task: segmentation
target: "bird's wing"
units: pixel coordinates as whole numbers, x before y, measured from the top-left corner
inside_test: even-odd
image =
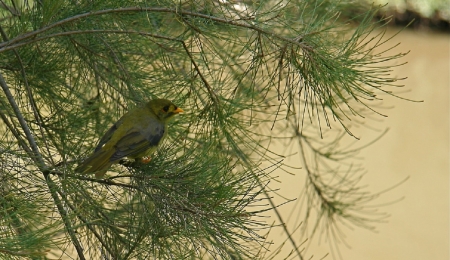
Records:
[[[145,128],[139,129],[133,128],[129,131],[116,143],[115,148],[115,153],[111,156],[110,161],[115,161],[125,157],[132,157],[144,152],[153,147],[157,146],[164,135],[165,129],[164,124],[157,122],[152,122]]]
[[[122,123],[123,121],[123,117],[113,124],[100,140],[96,148],[95,147],[95,152],[99,151],[103,146],[105,144],[110,140],[114,133],[119,127]]]

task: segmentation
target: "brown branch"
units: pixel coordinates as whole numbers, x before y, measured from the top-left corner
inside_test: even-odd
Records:
[[[176,9],[166,8],[142,7],[125,7],[127,8],[108,9],[97,11],[89,12],[77,15],[64,19],[42,28],[31,32],[25,33],[15,38],[0,44],[0,49],[3,51],[6,47],[30,38],[34,38],[38,35],[56,27],[92,16],[98,16],[108,14],[117,13],[140,12],[172,13],[173,14],[202,18],[219,23],[232,25],[238,27],[250,29],[279,40],[303,47],[305,46],[298,37],[294,39],[287,38],[272,32],[263,29],[259,27],[239,19],[237,20],[232,20],[208,15],[200,13],[185,11]]]
[[[48,154],[50,154],[49,147],[49,146],[45,137],[44,130],[42,127],[42,123],[41,116],[37,108],[37,106],[31,89],[28,83],[27,74],[26,74],[22,59],[16,49],[13,49],[14,54],[16,57],[20,66],[21,74],[24,81],[24,83],[27,95],[36,121],[38,126],[43,140],[46,145],[46,147]],[[2,26],[0,26],[0,33],[4,41],[5,41],[9,40]],[[51,160],[53,160],[53,157],[50,157]]]
[[[175,41],[180,41],[174,38],[161,35],[154,34],[140,31],[126,30],[111,30],[107,29],[105,30],[86,30],[68,31],[51,34],[39,37],[35,37],[28,41],[21,42],[14,44],[10,44],[2,48],[0,43],[0,53],[9,50],[13,49],[33,43],[41,41],[47,39],[58,37],[75,35],[80,34],[96,34],[103,33],[126,34],[136,34],[144,36],[147,36],[155,38],[160,39]]]
[[[82,247],[76,236],[72,226],[65,210],[56,192],[57,188],[55,184],[51,178],[48,174],[48,168],[43,159],[36,142],[29,127],[18,106],[8,86],[1,73],[0,74],[0,85],[8,100],[22,128],[31,147],[31,151],[30,158],[35,162],[37,166],[43,173],[45,177],[48,188],[52,197],[61,216],[66,229],[75,247],[79,257],[82,260],[86,259],[84,256]],[[19,143],[21,143],[20,140],[22,139],[18,139]],[[3,120],[7,122],[2,116]]]
[[[192,64],[193,65],[195,70],[201,79],[207,89],[207,90],[211,97],[215,102],[215,104],[219,105],[220,104],[219,100],[217,96],[210,85],[206,79],[203,75],[200,69],[194,59],[191,53],[185,43],[186,42],[181,41],[182,44],[184,49],[185,49],[186,53],[190,59]]]
[[[12,7],[8,5],[2,0],[1,2],[0,0],[0,8],[8,11],[13,15],[11,16],[20,16],[20,11],[16,8],[15,7],[15,6]],[[12,1],[12,2],[14,6],[14,1]]]
[[[107,185],[114,186],[136,190],[143,193],[147,195],[149,195],[147,192],[134,185],[117,182],[111,180],[117,178],[122,177],[136,177],[132,175],[120,176],[114,176],[110,178],[104,179],[99,179],[87,177],[85,177],[79,174],[67,174],[57,171],[53,170],[49,170],[48,173],[51,174],[66,178],[68,177],[80,180],[83,180]]]
[[[24,132],[29,144],[31,148],[32,154],[31,158],[37,165],[42,172],[44,172],[48,169],[41,155],[37,144],[32,133],[15,100],[2,74],[0,72],[0,85],[7,98],[9,103],[13,109],[14,113],[18,120],[20,125]]]
[[[94,229],[93,224],[79,214],[76,214],[77,218],[86,225],[86,226],[94,235],[100,243],[107,251],[110,254],[115,258],[112,259],[117,259],[117,257],[113,252],[113,251],[106,243],[102,238],[100,234]],[[72,211],[76,212],[76,209],[74,205],[68,200],[66,196],[62,191],[58,190],[58,192],[65,202],[65,203]]]
[[[79,259],[84,260],[86,259],[83,252],[83,248],[80,243],[76,236],[76,234],[73,227],[72,228],[71,222],[67,214],[67,212],[63,206],[61,201],[57,193],[58,188],[51,178],[51,176],[47,174],[46,177],[46,182],[50,191],[50,193],[53,199],[62,218],[65,228],[69,235],[69,236],[73,243],[77,252]]]
[[[17,130],[17,128],[9,121],[7,116],[2,112],[0,110],[0,116],[7,127],[11,132],[14,136],[18,142],[20,146],[28,155],[28,156],[33,157],[33,151],[27,145],[25,141]],[[0,101],[1,103],[1,99]]]

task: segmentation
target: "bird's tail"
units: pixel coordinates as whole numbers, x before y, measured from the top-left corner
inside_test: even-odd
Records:
[[[80,164],[75,170],[75,171],[80,173],[87,174],[95,173],[95,177],[98,178],[102,178],[107,171],[114,162],[109,160],[114,152],[112,148],[110,151],[101,150],[101,149],[95,152]]]

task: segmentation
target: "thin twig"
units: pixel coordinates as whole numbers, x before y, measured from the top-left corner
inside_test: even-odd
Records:
[[[42,28],[28,33],[25,33],[17,37],[6,42],[0,43],[0,48],[2,49],[15,43],[23,41],[30,38],[34,38],[38,35],[56,27],[79,20],[92,16],[96,16],[114,13],[140,12],[144,11],[149,12],[170,13],[180,15],[202,18],[219,23],[232,25],[234,26],[253,30],[276,39],[293,44],[298,46],[305,47],[305,43],[301,42],[298,38],[294,39],[287,38],[273,32],[267,31],[257,26],[241,20],[232,20],[208,15],[200,13],[185,11],[176,9],[166,8],[142,7],[125,7],[127,8],[108,9],[85,13],[77,15],[64,19]]]
[[[25,141],[17,130],[18,129],[14,126],[13,126],[12,122],[9,122],[8,118],[4,113],[0,111],[0,116],[7,127],[11,132],[14,136],[18,142],[20,146],[29,156],[29,157],[33,157],[33,153],[32,151],[27,145]],[[1,99],[0,101],[1,103]]]
[[[99,179],[87,177],[85,177],[79,174],[73,174],[75,175],[67,174],[53,170],[49,170],[48,172],[49,174],[58,175],[58,176],[68,178],[68,177],[76,179],[81,180],[103,184],[111,186],[115,186],[125,188],[136,190],[143,193],[147,195],[149,195],[146,191],[141,189],[137,186],[129,184],[111,181],[115,177],[111,177],[111,179]],[[129,177],[133,177],[135,176],[131,176]],[[125,177],[123,176],[122,176],[120,177]]]
[[[45,172],[48,169],[39,151],[39,149],[31,131],[16,102],[8,86],[1,73],[0,74],[0,85],[8,100],[8,101],[12,108],[25,134],[29,144],[33,153],[32,158],[38,166],[41,171]]]
[[[180,41],[174,38],[156,34],[146,32],[130,30],[112,30],[108,29],[104,30],[95,29],[93,30],[84,30],[68,31],[55,33],[39,37],[35,37],[30,40],[9,45],[2,48],[0,43],[0,53],[6,51],[13,49],[33,43],[52,38],[59,37],[75,35],[80,34],[95,34],[106,33],[121,34],[125,34],[129,35],[131,34],[135,34],[152,37],[154,38],[167,40],[174,41]]]
[[[20,12],[17,8],[9,6],[2,0],[1,2],[0,0],[0,8],[8,11],[13,15],[11,16],[20,16]],[[14,1],[12,1],[12,2],[14,6]]]
[[[193,65],[195,70],[201,79],[208,91],[208,92],[213,100],[217,103],[214,104],[220,105],[219,99],[206,79],[201,72],[201,71],[194,59],[185,42],[182,42],[183,48],[185,49],[186,53],[190,59],[192,64]]]
[[[256,177],[258,184],[262,189],[263,193],[268,200],[271,208],[275,213],[276,216],[278,220],[279,221],[284,233],[286,234],[287,238],[291,244],[295,251],[295,252],[300,260],[304,259],[292,235],[288,229],[288,228],[282,216],[272,198],[267,191],[265,186],[261,183],[260,179]]]
[[[73,243],[78,254],[79,259],[84,260],[86,259],[84,255],[82,246],[77,238],[73,227],[72,227],[70,219],[68,217],[67,212],[64,208],[61,201],[58,196],[57,192],[56,192],[58,189],[56,185],[51,178],[51,176],[47,174],[46,177],[46,181],[52,197],[62,218],[65,228],[69,235]]]
[[[79,242],[71,225],[70,221],[67,216],[67,213],[62,205],[60,200],[58,196],[55,192],[56,185],[48,174],[48,168],[45,163],[40,153],[36,142],[27,123],[20,110],[8,86],[1,73],[0,74],[0,84],[15,114],[25,134],[32,151],[31,158],[35,162],[38,167],[44,174],[48,188],[53,199],[63,220],[67,232],[68,232],[80,258],[80,259],[84,260],[85,259],[82,248]]]
[[[117,257],[113,252],[113,251],[107,244],[101,236],[93,226],[93,224],[79,214],[76,214],[77,218],[86,225],[86,226],[94,235],[100,243],[107,251],[110,254],[115,258],[113,259],[117,259]],[[64,193],[60,190],[58,190],[58,192],[62,198],[65,202],[65,203],[72,211],[76,212],[77,210],[73,204],[69,201]]]
[[[13,49],[14,54],[16,57],[20,66],[22,78],[23,78],[24,83],[26,91],[34,116],[40,131],[42,139],[46,145],[45,147],[46,147],[48,154],[50,154],[49,147],[47,140],[45,137],[44,131],[42,127],[42,123],[41,116],[37,108],[37,106],[31,89],[28,83],[27,75],[24,67],[23,62],[17,50]],[[0,26],[0,33],[4,41],[5,41],[9,40],[7,35],[2,26]],[[51,160],[53,160],[53,157],[50,157]]]

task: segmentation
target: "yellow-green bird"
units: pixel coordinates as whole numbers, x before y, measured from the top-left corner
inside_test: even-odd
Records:
[[[96,178],[102,178],[111,165],[119,162],[122,158],[127,157],[133,159],[142,158],[142,162],[148,163],[150,160],[148,156],[154,152],[167,134],[167,123],[173,116],[184,111],[166,99],[154,99],[145,104],[130,111],[121,117],[105,134],[100,140],[93,154],[88,157],[85,161],[76,168],[76,171],[82,173],[95,173]]]

